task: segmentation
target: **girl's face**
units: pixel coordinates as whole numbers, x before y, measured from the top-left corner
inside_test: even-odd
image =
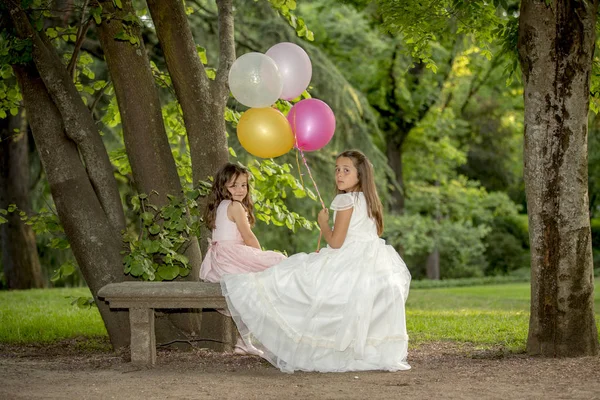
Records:
[[[241,174],[236,176],[234,175],[226,184],[227,189],[231,195],[232,200],[241,201],[247,196],[248,192],[248,178],[246,174]]]
[[[359,183],[358,172],[351,159],[346,157],[339,157],[336,161],[335,175],[337,188],[342,191],[347,191],[345,192],[354,191],[357,189]]]

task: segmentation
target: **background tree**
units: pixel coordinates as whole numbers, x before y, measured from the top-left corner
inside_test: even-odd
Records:
[[[29,154],[27,120],[17,113],[0,120],[0,209],[8,209],[11,205],[18,206],[18,212],[11,212],[0,216],[6,223],[0,225],[0,237],[3,269],[8,289],[18,289],[41,288],[45,286],[37,250],[35,234],[30,226],[22,223],[20,212],[31,214],[29,167]],[[13,112],[19,108],[12,107]]]
[[[587,121],[589,109],[590,77],[596,33],[597,1],[547,1],[541,0],[523,1],[517,15],[515,5],[500,1],[489,3],[481,1],[417,2],[378,1],[389,28],[402,33],[418,44],[414,51],[427,58],[427,44],[450,17],[460,23],[459,30],[473,33],[483,45],[499,37],[503,39],[505,49],[514,51],[517,37],[524,85],[525,117],[525,181],[532,253],[531,262],[532,294],[528,352],[550,356],[563,355],[591,355],[597,353],[598,340],[593,313],[593,274],[587,186]]]
[[[593,266],[588,199],[587,145],[590,83],[593,56],[595,48],[598,2],[594,0],[580,2],[558,1],[547,4],[542,1],[524,0],[521,5],[519,31],[519,53],[525,89],[525,176],[532,248],[532,297],[530,323],[527,347],[529,353],[551,356],[593,355],[598,353],[598,336],[593,313]]]

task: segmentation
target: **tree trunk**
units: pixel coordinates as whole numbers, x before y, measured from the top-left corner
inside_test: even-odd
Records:
[[[118,189],[113,174],[113,169],[95,123],[89,111],[83,102],[72,80],[56,51],[43,32],[37,33],[32,26],[25,11],[15,2],[3,0],[5,7],[9,9],[9,13],[18,36],[23,39],[28,39],[32,41],[32,55],[36,70],[43,81],[47,92],[61,115],[65,133],[76,145],[86,166],[87,174],[97,197],[116,235],[120,234],[125,227],[125,218]]]
[[[439,264],[440,258],[439,250],[436,246],[428,256],[426,262],[426,274],[428,279],[435,280],[440,280],[440,262]]]
[[[598,339],[593,310],[594,287],[587,185],[587,138],[589,99],[589,82],[595,45],[595,30],[598,0],[575,1],[557,0],[547,5],[545,0],[524,0],[521,4],[518,47],[524,83],[525,127],[524,171],[528,208],[531,249],[531,311],[527,349],[529,353],[547,356],[580,356],[597,354]]]
[[[138,38],[140,44],[136,45],[114,38],[123,28],[123,20],[129,12],[135,14],[130,1],[122,1],[122,9],[116,9],[111,1],[100,1],[105,12],[111,13],[115,17],[109,20],[104,19],[99,26],[99,35],[107,64],[115,90],[122,122],[125,146],[138,192],[148,194],[150,202],[160,207],[170,203],[167,195],[182,196],[182,188],[163,122],[160,100],[139,27],[131,26],[130,34]],[[189,277],[197,280],[202,259],[197,239],[193,237],[186,249],[185,254],[189,259],[192,270]]]
[[[31,211],[29,193],[29,172],[27,123],[21,123],[25,120],[19,115],[0,120],[0,209],[5,209],[11,204],[16,204],[19,209],[30,215]],[[2,264],[9,289],[20,289],[41,288],[45,286],[37,250],[35,235],[31,227],[22,222],[18,213],[11,213],[5,216],[8,222],[0,226],[0,235],[2,254]]]
[[[84,165],[81,161],[77,146],[65,134],[61,115],[49,96],[45,86],[33,66],[12,66],[21,89],[29,121],[40,157],[46,173],[58,214],[76,259],[86,281],[95,299],[114,347],[118,348],[129,344],[129,326],[127,313],[111,311],[104,301],[98,301],[96,294],[101,287],[109,283],[123,281],[120,235],[116,234],[95,192]]]
[[[178,100],[182,108],[191,153],[193,177],[195,183],[214,175],[219,168],[228,161],[228,151],[224,115],[227,100],[229,96],[228,79],[228,72],[235,59],[232,0],[217,0],[219,15],[219,66],[214,82],[209,79],[198,55],[183,3],[178,0],[148,0],[147,2],[164,55],[166,64],[175,89]],[[224,316],[216,312],[204,312],[203,317],[202,336],[214,340],[206,344],[220,351],[223,347],[221,343],[228,340],[230,333],[225,331]],[[203,245],[208,235],[204,228],[200,239]],[[205,206],[205,200],[201,199],[199,203],[201,212]]]
[[[32,62],[27,65],[13,65],[23,96],[26,111],[40,157],[45,170],[59,217],[81,271],[95,300],[115,348],[127,345],[130,339],[128,313],[111,311],[104,301],[97,301],[97,291],[108,283],[123,281],[124,277],[120,252],[122,243],[120,233],[125,227],[125,218],[111,163],[96,126],[89,112],[54,48],[44,35],[35,31],[20,3],[2,0],[19,38],[32,40]]]
[[[213,176],[217,169],[228,161],[228,150],[225,126],[224,114],[229,92],[227,79],[230,67],[235,59],[235,54],[233,30],[232,0],[217,0],[219,12],[219,37],[220,43],[219,66],[215,80],[211,81],[207,76],[197,52],[196,47],[182,2],[177,0],[147,0],[148,4],[169,72],[179,101],[181,105],[190,146],[194,182],[205,180],[209,176]]]

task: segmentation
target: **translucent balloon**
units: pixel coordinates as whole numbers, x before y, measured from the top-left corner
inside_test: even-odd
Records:
[[[272,58],[278,66],[282,79],[283,87],[280,99],[289,100],[296,98],[306,90],[310,82],[312,74],[312,65],[309,57],[305,51],[299,46],[293,43],[287,42],[282,42],[271,47],[265,54]]]
[[[252,155],[263,158],[268,158],[280,156],[286,153],[292,149],[294,145],[294,136],[287,119],[281,112],[273,108],[252,108],[244,112],[237,125],[237,135],[241,145]]]
[[[320,149],[326,145],[331,139],[334,133],[336,124],[334,113],[326,103],[317,99],[312,98],[310,99],[305,99],[295,104],[288,113],[287,118],[291,126],[296,139],[298,149],[305,151],[312,151]]]
[[[243,55],[234,62],[229,72],[229,86],[232,93],[238,102],[249,107],[267,107],[271,105],[280,97],[283,86],[281,75],[275,62],[269,57],[264,54],[255,52],[251,52]]]

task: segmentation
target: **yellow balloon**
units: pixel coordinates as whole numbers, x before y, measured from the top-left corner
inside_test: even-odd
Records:
[[[293,133],[290,125],[286,117],[279,111],[273,108],[251,108],[244,113],[240,119],[237,126],[237,135],[241,145],[251,154],[258,157],[265,158],[277,157],[286,153],[292,149],[295,143]]]

